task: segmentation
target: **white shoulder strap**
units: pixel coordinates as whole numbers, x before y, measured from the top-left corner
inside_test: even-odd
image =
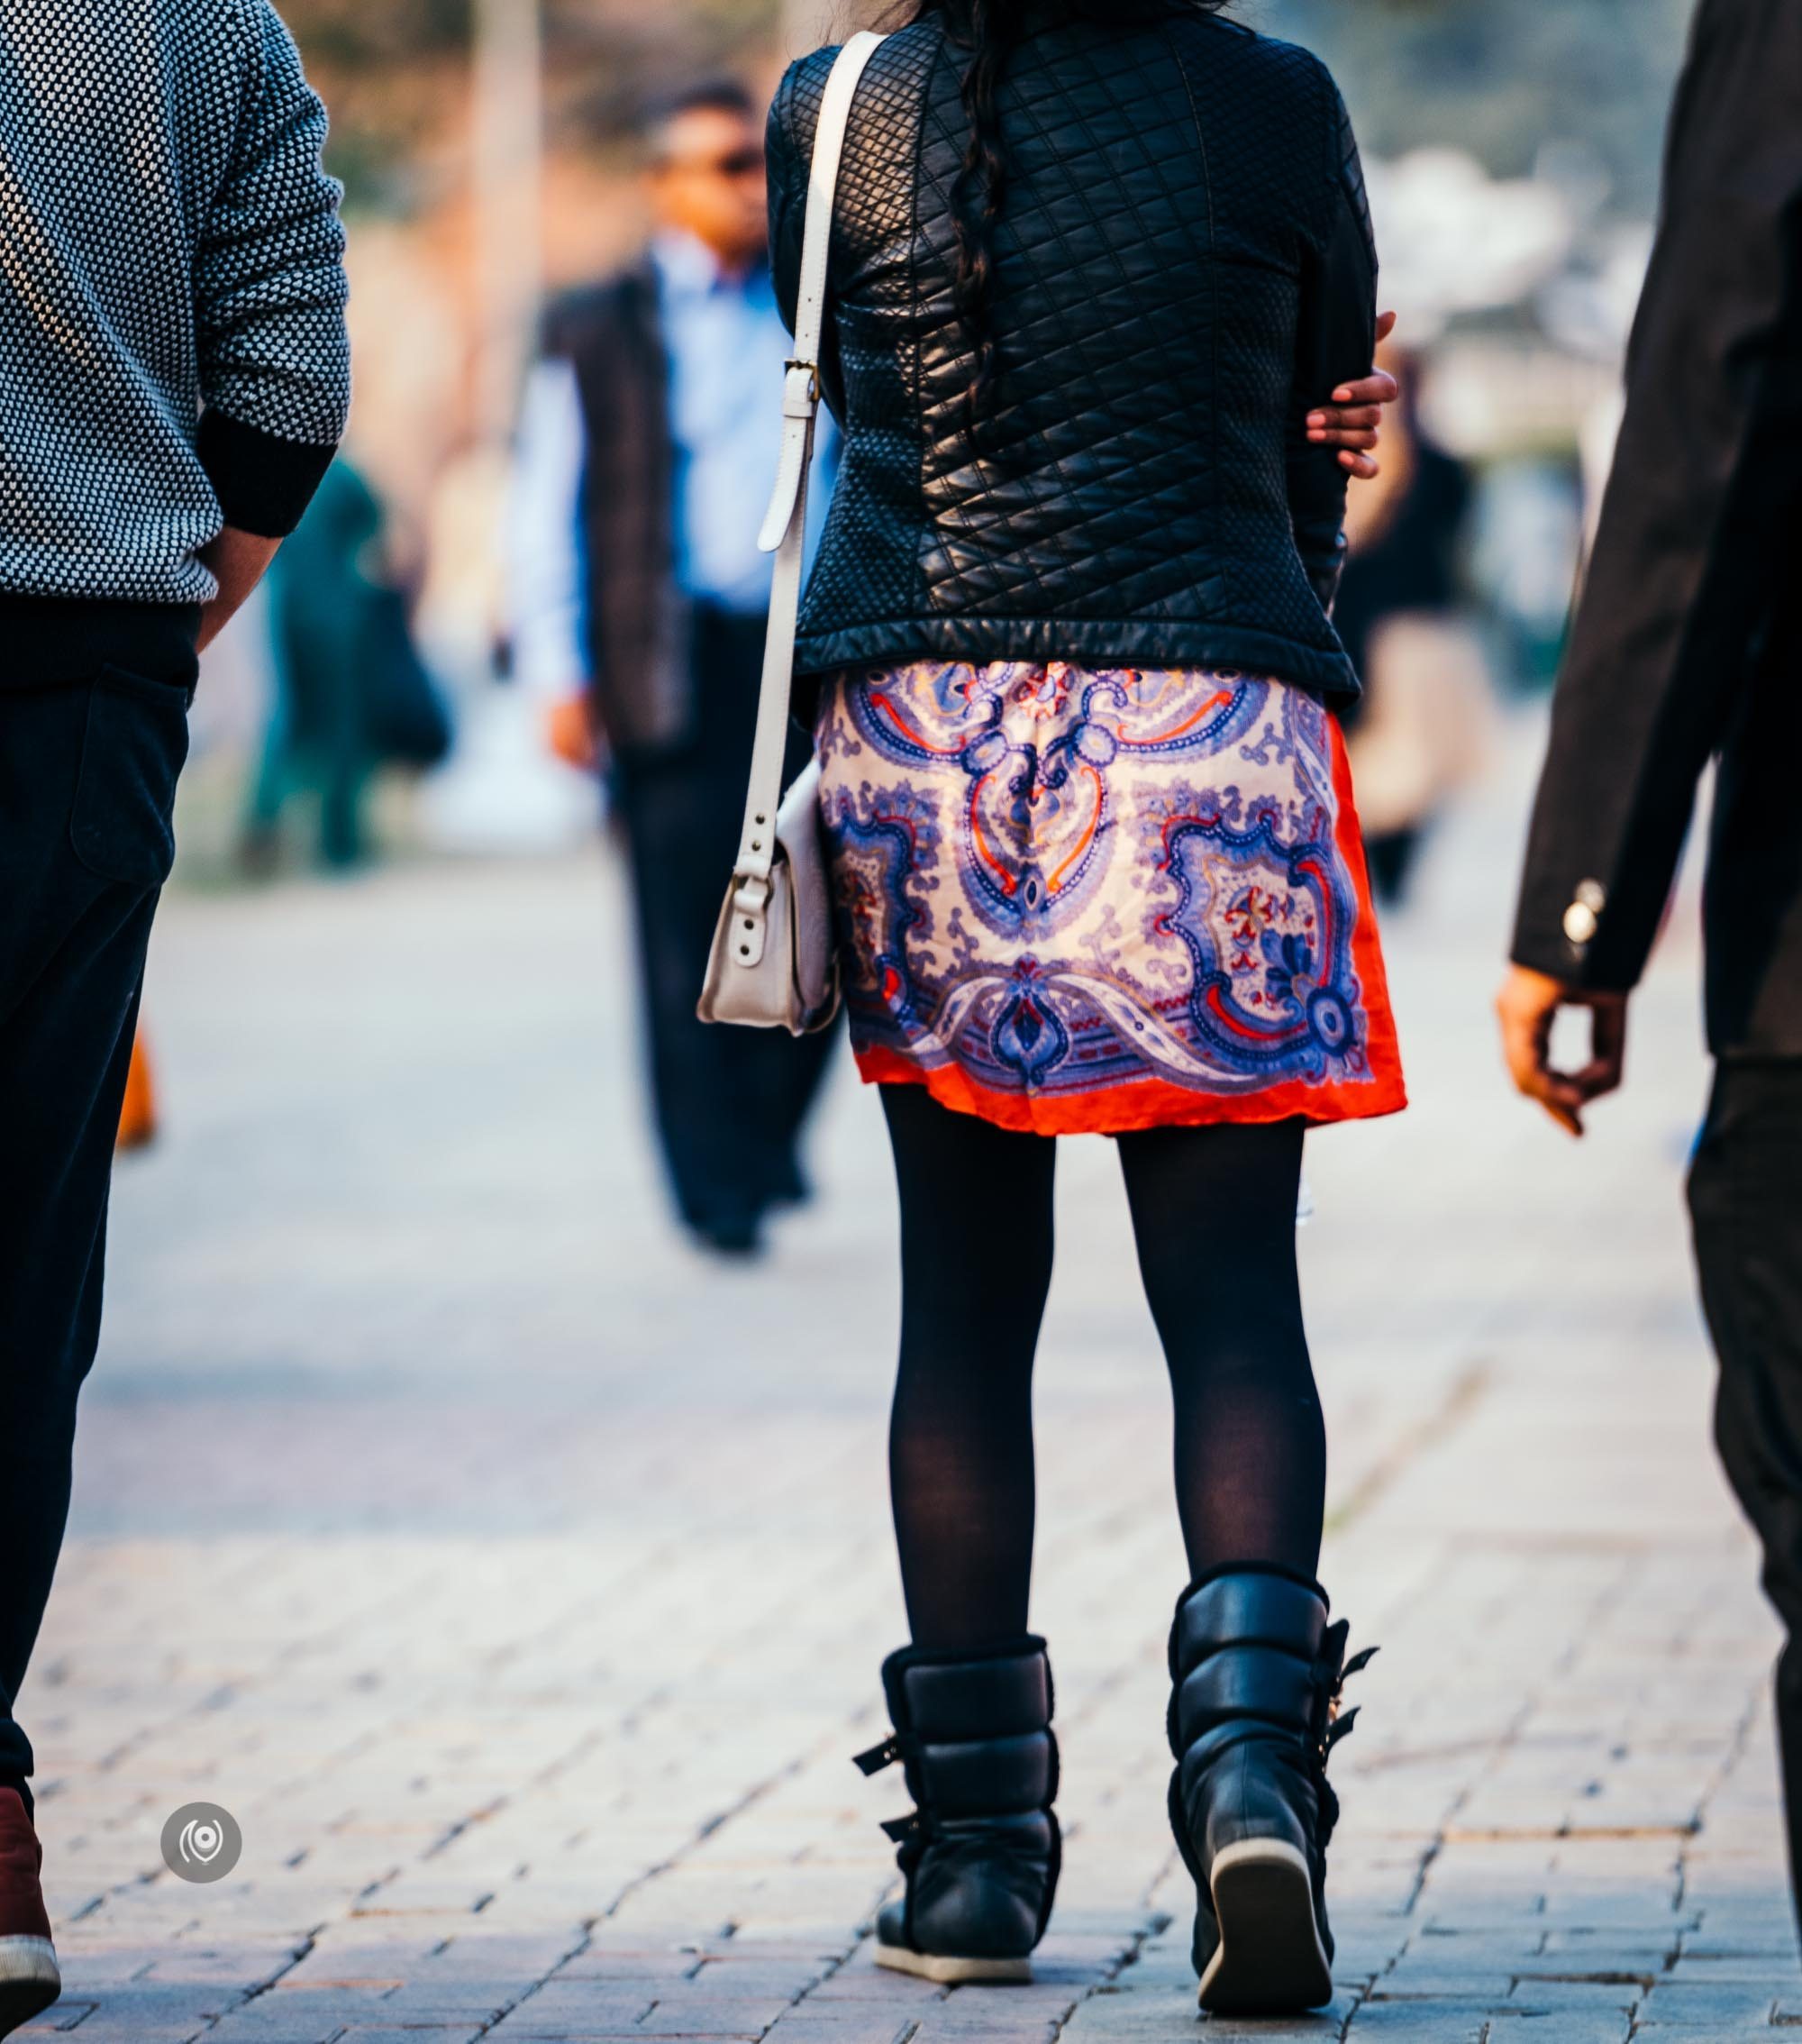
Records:
[[[735,871],[737,908],[757,926],[750,947],[760,954],[787,729],[805,541],[807,483],[820,393],[818,367],[837,181],[849,116],[862,72],[884,37],[863,31],[842,48],[827,81],[816,126],[805,214],[793,355],[786,369],[783,394],[784,429],[777,481],[759,539],[760,549],[776,553],[759,711],[746,809]]]

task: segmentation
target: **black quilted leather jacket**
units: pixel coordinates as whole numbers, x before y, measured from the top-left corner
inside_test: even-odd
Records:
[[[1316,58],[1213,15],[1180,14],[1121,27],[1048,21],[1012,57],[999,101],[1007,168],[994,304],[1000,378],[978,457],[965,434],[963,397],[973,362],[951,297],[956,255],[951,196],[968,136],[958,89],[963,56],[932,18],[896,32],[874,56],[853,111],[840,189],[822,378],[845,443],[829,527],[804,601],[797,671],[924,657],[1235,667],[1267,672],[1342,703],[1359,685],[1328,616],[1342,563],[1345,470],[1305,439],[1304,413],[1371,365],[1376,265],[1355,145],[1339,92]],[[778,287],[792,325],[813,130],[833,51],[822,50],[790,68],[775,98],[769,135],[773,248]]]

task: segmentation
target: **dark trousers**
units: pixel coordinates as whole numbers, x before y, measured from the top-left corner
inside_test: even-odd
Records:
[[[829,1057],[833,1033],[796,1040],[781,1032],[701,1024],[696,1013],[714,931],[737,848],[753,737],[764,634],[763,621],[703,610],[695,621],[693,735],[678,746],[626,754],[618,761],[616,788],[633,879],[651,1078],[657,1129],[677,1204],[687,1225],[704,1231],[751,1226],[772,1202],[795,1196],[801,1186],[796,1145]],[[788,774],[798,771],[808,757],[807,739],[797,729],[791,744]]]
[[[1776,1677],[1776,1713],[1783,1770],[1793,1876],[1802,1888],[1802,1060],[1723,1062],[1690,1180],[1689,1195],[1704,1304],[1720,1364],[1715,1434],[1726,1473],[1763,1545],[1765,1589],[1788,1633]]]
[[[10,674],[0,687],[0,1782],[23,1786],[33,1759],[13,1709],[43,1616],[68,1517],[77,1398],[97,1346],[110,1174],[152,916],[173,856],[172,798],[187,748],[187,677],[157,679],[109,669],[89,681],[23,689]]]

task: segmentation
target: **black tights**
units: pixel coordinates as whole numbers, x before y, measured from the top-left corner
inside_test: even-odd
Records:
[[[1025,1631],[1035,1510],[1031,1372],[1052,1266],[1055,1142],[945,1109],[917,1084],[881,1088],[896,1162],[902,1218],[903,1330],[890,1442],[891,1485],[905,1595],[915,1644],[958,1649]],[[1141,1130],[1118,1138],[1142,1279],[1166,1355],[1174,1394],[1176,1492],[1191,1575],[1233,1563],[1271,1564],[1312,1577],[1317,1564],[1324,1498],[1325,1440],[1302,1319],[1294,1245],[1303,1127],[1293,1123]]]

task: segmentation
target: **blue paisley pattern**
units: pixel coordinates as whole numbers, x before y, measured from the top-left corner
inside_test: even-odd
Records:
[[[1387,996],[1361,983],[1356,940],[1368,908],[1334,779],[1341,741],[1328,713],[1310,698],[1262,676],[1190,670],[1093,671],[1066,665],[921,663],[845,671],[824,687],[816,736],[854,1042],[871,1078],[961,1074],[970,1088],[1031,1110],[1157,1081],[1174,1104],[1163,1119],[1204,1118],[1289,1083],[1322,1090],[1319,1119],[1375,1108],[1334,1106],[1325,1096],[1381,1080],[1399,1090],[1399,1072],[1373,1072],[1370,1002]]]

